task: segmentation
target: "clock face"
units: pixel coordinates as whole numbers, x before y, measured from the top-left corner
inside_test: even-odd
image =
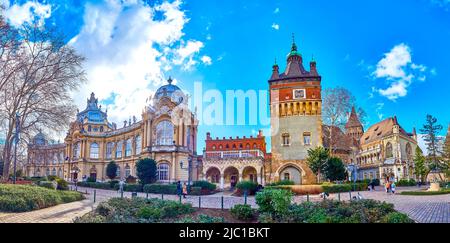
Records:
[[[306,93],[305,89],[297,89],[293,90],[293,95],[294,99],[305,99],[306,97]]]

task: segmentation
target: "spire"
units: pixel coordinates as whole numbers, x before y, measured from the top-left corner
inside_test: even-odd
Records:
[[[353,105],[351,113],[349,117],[348,121],[346,125],[346,129],[354,127],[362,127],[362,125],[360,121],[356,112],[356,110],[354,106]]]
[[[291,52],[296,52],[298,51],[297,46],[295,42],[295,35],[293,32],[292,37],[292,43]]]
[[[167,81],[169,84],[170,85],[171,85],[173,81],[170,75],[169,78]]]

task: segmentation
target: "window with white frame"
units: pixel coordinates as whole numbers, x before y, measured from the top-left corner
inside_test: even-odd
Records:
[[[108,144],[107,142],[106,149],[106,157],[107,159],[111,159],[112,157],[113,150],[114,146],[114,143],[110,142]]]
[[[96,143],[92,143],[90,146],[90,158],[93,159],[98,159],[99,157],[99,145]]]
[[[174,137],[173,139],[174,133],[174,128],[173,124],[169,121],[161,121],[156,127],[156,144],[159,145],[173,145]]]
[[[136,135],[135,142],[135,154],[138,155],[142,152],[142,140],[140,135],[138,135],[137,137]]]
[[[126,141],[125,152],[125,156],[128,157],[132,155],[132,143],[131,138],[127,140]]]
[[[121,158],[122,156],[123,142],[121,141],[119,141],[116,146],[116,156],[114,157],[118,158]]]
[[[169,181],[169,165],[166,163],[160,163],[162,164],[158,164],[157,169],[157,175],[158,181],[162,182],[166,182]]]
[[[290,144],[290,135],[288,133],[284,133],[283,135],[282,133],[282,145],[285,146],[289,146]]]
[[[306,131],[303,135],[304,145],[311,145],[311,133],[307,132]]]

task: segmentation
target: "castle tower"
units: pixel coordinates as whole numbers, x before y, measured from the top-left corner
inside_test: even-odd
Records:
[[[362,137],[364,133],[364,129],[356,113],[355,107],[352,107],[352,110],[347,123],[345,127],[346,129],[346,135],[353,138],[354,141],[359,141],[361,137]]]
[[[298,184],[315,183],[315,177],[305,163],[308,149],[322,146],[322,126],[321,111],[322,107],[321,92],[321,77],[318,73],[316,67],[316,63],[313,59],[310,63],[310,72],[304,69],[302,56],[298,50],[294,39],[288,56],[286,68],[283,73],[279,73],[279,68],[276,63],[273,67],[272,74],[269,81],[270,95],[272,154],[272,169],[271,175],[273,180],[292,180]]]

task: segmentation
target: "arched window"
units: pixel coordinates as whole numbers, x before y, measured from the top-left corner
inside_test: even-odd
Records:
[[[386,158],[392,158],[393,156],[393,148],[391,143],[389,141],[386,146]]]
[[[166,163],[159,163],[157,167],[157,175],[158,181],[163,182],[168,182],[169,180],[169,165]]]
[[[75,159],[79,159],[81,154],[81,146],[79,142],[78,141],[75,145],[74,143],[73,150],[73,156]]]
[[[212,147],[212,150],[216,150],[216,146],[214,144]]]
[[[128,178],[131,174],[131,169],[129,165],[127,164],[125,168],[125,178]]]
[[[251,147],[249,143],[246,144],[246,149],[250,149]]]
[[[49,176],[50,174],[50,169],[48,167],[46,170],[46,176]]]
[[[62,173],[62,169],[60,168],[58,171],[58,175],[57,176],[61,178],[63,177]]]
[[[52,170],[52,175],[55,176],[56,176],[56,169],[54,167]]]
[[[110,142],[108,144],[107,142],[106,149],[106,157],[107,159],[111,159],[112,158],[112,154],[114,146],[114,143]]]
[[[257,149],[257,144],[255,142],[253,145],[254,150],[255,149]]]
[[[140,135],[138,135],[137,137],[136,135],[135,142],[135,154],[138,155],[142,152],[142,140]]]
[[[168,121],[163,121],[159,123],[156,128],[156,144],[159,145],[173,145],[173,143],[174,127],[172,123]]]
[[[405,148],[407,157],[408,160],[412,160],[412,149],[410,143],[407,143],[406,146],[406,150]]]
[[[121,141],[117,142],[116,149],[116,156],[114,157],[118,158],[121,158],[122,156],[123,143],[124,142]]]
[[[290,144],[290,135],[288,133],[284,133],[283,135],[282,133],[282,145],[285,146],[289,146]]]
[[[128,157],[132,155],[132,143],[131,138],[126,141],[125,152],[125,156]]]
[[[219,145],[219,149],[222,150],[223,148],[223,146],[221,145]]]
[[[41,175],[39,167],[36,171],[35,175],[36,177],[40,177]]]
[[[56,165],[58,160],[58,157],[56,153],[53,155],[53,164]]]
[[[96,143],[91,143],[90,148],[90,158],[94,159],[98,159],[99,157],[99,145]]]
[[[90,124],[88,127],[88,132],[91,132],[92,128]]]

